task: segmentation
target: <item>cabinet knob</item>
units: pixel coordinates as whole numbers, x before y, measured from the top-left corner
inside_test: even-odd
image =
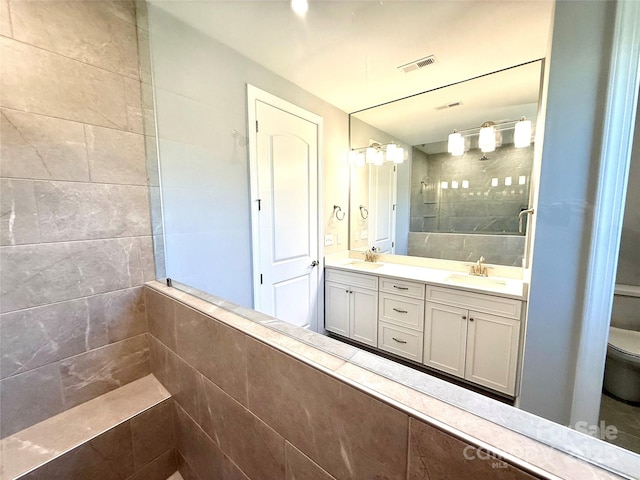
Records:
[[[467,318],[466,314],[465,316],[464,314],[462,317],[463,320],[466,320]]]
[[[473,321],[474,321],[474,318],[471,318],[468,320]]]

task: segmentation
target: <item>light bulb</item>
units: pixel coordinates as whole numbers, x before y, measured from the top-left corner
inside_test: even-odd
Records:
[[[525,120],[525,117],[522,117],[520,121],[515,124],[514,133],[514,146],[517,148],[524,148],[530,146],[531,142],[531,129],[532,125],[530,120]]]
[[[365,152],[366,162],[366,163],[371,164],[375,162],[376,150],[375,148],[371,147],[367,147]]]
[[[388,144],[386,148],[386,160],[388,161],[395,162],[397,153],[397,146],[394,144]]]
[[[404,148],[400,147],[397,147],[395,156],[394,163],[399,164],[403,163],[404,161]]]
[[[308,11],[309,5],[307,0],[291,0],[291,8],[297,15],[304,16],[307,11]]]
[[[454,130],[454,132],[450,134],[448,138],[448,152],[455,156],[462,156],[464,153],[464,138],[461,134]]]
[[[381,150],[376,150],[374,160],[374,165],[382,165],[384,162],[384,152]]]
[[[482,152],[486,153],[495,151],[496,146],[495,129],[493,125],[484,124],[479,133],[479,146]]]

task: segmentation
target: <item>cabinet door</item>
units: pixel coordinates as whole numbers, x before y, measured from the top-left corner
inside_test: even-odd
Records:
[[[425,309],[424,354],[423,364],[460,377],[464,377],[467,328],[467,310],[455,307],[426,302]]]
[[[350,319],[350,338],[357,341],[376,347],[377,347],[378,292],[374,290],[370,290],[357,287],[350,287],[351,316]]]
[[[465,378],[474,382],[511,395],[515,394],[515,383],[519,341],[520,322],[515,320],[471,311],[469,317]]]
[[[348,337],[349,335],[349,320],[350,290],[347,285],[331,282],[325,282],[325,329],[332,332]]]

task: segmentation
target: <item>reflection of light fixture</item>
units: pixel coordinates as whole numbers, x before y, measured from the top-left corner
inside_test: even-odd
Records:
[[[479,131],[479,138],[478,142],[480,150],[485,153],[491,152],[495,151],[496,145],[496,136],[495,123],[490,121],[483,124]]]
[[[453,130],[455,131],[449,135],[448,140],[448,152],[452,154],[452,156],[460,156],[464,154],[464,139],[462,135],[457,130]]]
[[[307,0],[291,0],[291,8],[297,15],[304,16],[304,15],[307,11],[309,7],[308,2]]]
[[[524,116],[515,124],[514,131],[514,146],[517,148],[524,148],[530,146],[531,142],[531,120],[526,120]]]
[[[405,154],[405,149],[393,143],[385,144],[373,143],[368,147],[360,147],[352,149],[349,153],[349,160],[350,164],[358,166],[363,166],[365,162],[368,164],[381,165],[386,161],[398,164],[403,163]]]

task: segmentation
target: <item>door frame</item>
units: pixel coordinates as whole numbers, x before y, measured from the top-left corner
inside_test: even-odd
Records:
[[[318,134],[317,143],[317,204],[318,214],[316,219],[317,225],[317,245],[316,260],[320,263],[316,269],[317,293],[316,319],[310,322],[311,329],[317,332],[320,326],[319,318],[323,318],[324,310],[318,300],[323,298],[322,280],[322,251],[324,232],[322,219],[323,215],[323,175],[324,169],[323,146],[323,118],[316,114],[252,85],[247,82],[247,128],[249,144],[250,207],[251,215],[252,269],[253,310],[258,310],[262,303],[258,267],[260,263],[259,249],[257,247],[260,243],[260,235],[258,209],[258,183],[257,168],[258,162],[257,155],[256,102],[259,101],[306,120],[316,125]]]

